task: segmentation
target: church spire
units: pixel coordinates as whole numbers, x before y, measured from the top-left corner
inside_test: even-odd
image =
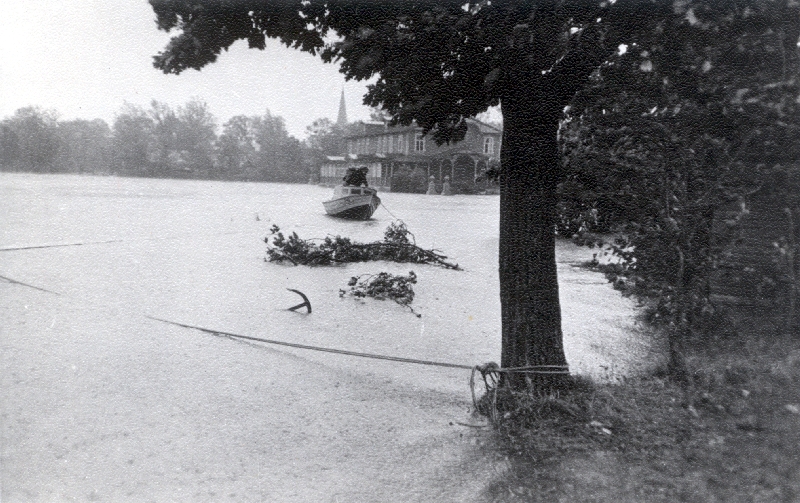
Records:
[[[338,115],[336,123],[339,125],[343,126],[348,123],[345,102],[345,97],[343,87],[342,89],[340,101]]]

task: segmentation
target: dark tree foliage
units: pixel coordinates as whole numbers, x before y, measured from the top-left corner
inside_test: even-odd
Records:
[[[775,184],[771,172],[797,171],[800,81],[797,46],[800,24],[798,5],[766,1],[755,5],[721,2],[717,4],[684,4],[649,37],[643,36],[600,67],[589,85],[574,98],[562,136],[566,163],[565,176],[561,186],[561,231],[568,234],[587,230],[620,233],[612,248],[621,261],[611,276],[619,284],[651,302],[651,319],[672,328],[672,366],[677,375],[682,374],[682,345],[712,312],[710,281],[736,242],[736,221],[746,209],[749,195]],[[785,204],[792,209],[797,206],[786,198]]]
[[[414,121],[440,142],[460,140],[466,131],[465,119],[500,104],[504,126],[500,181],[500,274],[502,317],[502,366],[565,365],[554,248],[558,184],[562,176],[557,136],[565,107],[596,70],[616,53],[620,44],[658,35],[665,22],[685,16],[687,6],[698,4],[697,11],[710,12],[709,16],[723,16],[756,1],[674,2],[652,0],[504,1],[423,0],[414,2],[334,1],[299,0],[291,2],[239,1],[151,0],[160,29],[180,32],[155,59],[155,66],[168,73],[179,73],[190,68],[201,69],[237,40],[247,40],[250,47],[264,49],[267,37],[279,39],[284,45],[319,55],[324,61],[339,62],[346,79],[374,79],[364,99],[366,105],[380,107],[391,115],[391,123],[407,125]],[[518,390],[549,383],[517,373],[506,382]],[[683,36],[694,37],[699,30],[692,25]]]
[[[391,180],[391,192],[417,193],[424,194],[428,187],[429,181],[426,169],[416,166],[412,167],[400,166],[394,170]]]

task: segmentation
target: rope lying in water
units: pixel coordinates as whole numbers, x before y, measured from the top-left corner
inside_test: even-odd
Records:
[[[5,276],[0,275],[0,279],[1,279],[12,284],[16,284],[22,286],[48,293],[58,296],[63,296],[61,293],[50,290],[19,281]]]
[[[216,336],[253,341],[268,344],[307,350],[404,363],[460,369],[471,370],[470,386],[474,408],[478,411],[478,398],[475,390],[476,374],[480,374],[485,386],[487,396],[491,396],[492,406],[489,419],[496,420],[497,411],[496,407],[497,389],[500,374],[505,373],[552,374],[569,374],[568,365],[540,365],[520,367],[502,368],[493,362],[474,366],[462,364],[417,359],[361,352],[302,344],[250,336],[188,324],[140,313],[145,318],[167,324],[184,328],[196,330]],[[15,284],[62,297],[82,300],[51,290],[0,275],[0,279]]]
[[[77,246],[81,246],[95,244],[117,243],[124,241],[120,239],[112,239],[114,240],[90,241],[80,242],[58,243],[51,244],[27,245],[0,247],[0,252],[5,251],[13,251],[24,250],[39,249],[63,247]]]
[[[147,315],[143,315],[147,318],[157,321],[185,328],[197,330],[214,335],[247,340],[271,344],[315,351],[332,353],[374,359],[433,366],[464,369],[468,370],[473,368],[472,366],[460,364],[416,359],[401,357],[360,352],[302,344],[276,340],[255,337],[202,327],[173,321]]]
[[[403,221],[397,217],[387,208],[383,202],[381,202],[381,205],[389,214],[391,216],[396,220]]]
[[[57,248],[62,247],[83,246],[97,244],[119,243],[126,242],[136,242],[157,241],[179,239],[187,236],[179,235],[174,236],[158,237],[147,237],[135,239],[113,239],[105,240],[83,241],[28,245],[21,245],[0,247],[0,252],[38,249]],[[209,235],[208,237],[214,237],[224,235],[232,235],[242,233],[238,231]]]
[[[567,365],[543,365],[509,368],[501,368],[492,363],[476,366],[436,361],[425,360],[361,352],[302,344],[243,335],[174,321],[148,315],[143,315],[148,319],[186,328],[200,331],[214,335],[253,341],[308,350],[390,361],[470,370],[474,372],[479,371],[483,374],[498,373],[569,374]]]
[[[203,327],[179,322],[146,314],[140,313],[145,318],[176,326],[200,331],[214,335],[253,341],[269,344],[330,353],[399,362],[470,370],[474,367],[469,365],[409,358],[360,352],[295,343],[284,341],[256,337]],[[12,283],[63,297],[68,297],[61,293],[0,275],[0,279]]]

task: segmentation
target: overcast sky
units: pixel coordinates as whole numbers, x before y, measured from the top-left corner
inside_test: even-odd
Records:
[[[0,21],[0,119],[10,116],[19,108],[32,105],[56,110],[62,120],[103,118],[111,125],[125,102],[148,107],[153,98],[177,108],[195,96],[205,100],[220,126],[234,115],[261,115],[267,110],[284,118],[290,134],[304,139],[306,126],[321,116],[336,120],[341,92],[344,88],[349,120],[368,120],[369,110],[361,104],[366,87],[362,82],[345,82],[336,65],[326,65],[311,55],[287,49],[274,40],[268,40],[265,51],[247,49],[246,42],[238,42],[202,71],[187,70],[180,75],[166,75],[152,67],[152,56],[163,49],[171,35],[156,29],[153,12],[146,0],[3,0]]]

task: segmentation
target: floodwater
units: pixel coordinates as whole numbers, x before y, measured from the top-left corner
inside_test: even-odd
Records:
[[[332,189],[298,185],[0,173],[0,276],[20,283],[0,281],[2,372],[3,445],[0,499],[4,501],[121,500],[255,501],[461,501],[488,483],[485,466],[473,474],[463,463],[482,456],[474,442],[474,427],[455,431],[453,424],[467,420],[470,403],[469,371],[384,361],[230,340],[152,320],[146,316],[253,337],[360,352],[468,365],[500,360],[500,312],[497,267],[499,197],[495,196],[434,196],[382,193],[383,205],[369,222],[353,222],[326,217],[321,204]],[[561,241],[557,248],[565,348],[572,372],[603,379],[617,379],[653,365],[653,346],[648,335],[635,324],[635,304],[612,289],[601,275],[576,267],[592,253]],[[465,269],[457,272],[432,266],[376,262],[313,268],[265,263],[265,238],[274,224],[305,239],[337,234],[364,242],[382,240],[384,228],[397,219],[404,221],[420,246],[437,249]],[[421,317],[392,302],[338,296],[351,276],[411,270],[418,275],[413,308]],[[305,292],[314,307],[311,314],[286,310],[301,301],[289,288]]]

